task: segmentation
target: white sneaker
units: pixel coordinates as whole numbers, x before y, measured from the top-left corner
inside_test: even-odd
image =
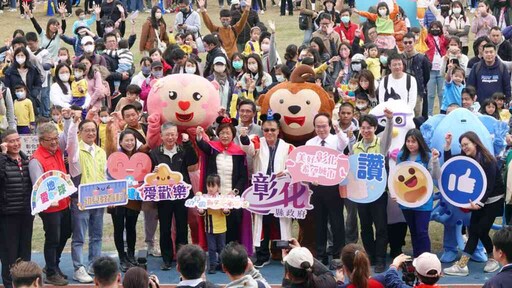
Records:
[[[458,263],[455,263],[454,265],[450,267],[443,270],[444,274],[454,276],[468,276],[469,274],[469,270],[467,266],[465,267],[464,268],[459,266]]]
[[[484,272],[491,273],[497,271],[500,267],[499,263],[494,259],[493,258],[489,258],[486,263],[484,268]]]
[[[475,8],[471,8],[470,11],[470,13],[474,14],[475,12]]]
[[[148,246],[148,254],[154,257],[161,257],[161,253],[159,249],[157,247],[153,246]]]
[[[16,12],[17,11],[16,8],[12,8],[7,11],[11,12]]]
[[[85,267],[81,266],[78,270],[75,271],[73,275],[73,279],[81,283],[91,283],[93,282],[93,278],[87,273]]]

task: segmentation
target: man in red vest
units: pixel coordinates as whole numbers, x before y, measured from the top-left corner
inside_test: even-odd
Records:
[[[57,286],[64,286],[68,284],[67,277],[62,272],[59,267],[60,258],[67,241],[71,235],[71,222],[69,206],[70,201],[69,197],[52,204],[48,209],[38,214],[43,222],[43,226],[45,233],[44,254],[46,265],[46,274],[45,283]],[[29,163],[29,171],[33,184],[44,173],[51,170],[57,170],[67,174],[67,172],[64,162],[64,156],[63,152],[66,147],[68,131],[72,136],[77,134],[76,128],[69,129],[71,121],[70,119],[71,111],[68,109],[63,109],[62,113],[65,120],[64,125],[64,132],[59,135],[56,126],[51,123],[44,123],[38,127],[37,132],[40,144]]]

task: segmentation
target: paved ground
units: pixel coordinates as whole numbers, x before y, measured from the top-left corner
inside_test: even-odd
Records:
[[[483,269],[484,263],[469,262],[470,275],[467,277],[456,277],[446,276],[441,279],[440,284],[448,284],[449,287],[456,287],[452,284],[482,284],[496,273],[483,273]],[[177,284],[179,281],[179,277],[174,267],[171,271],[162,271],[159,269],[161,262],[161,258],[150,257],[148,260],[148,272],[151,274],[156,274],[162,284]],[[269,283],[274,284],[279,284],[281,283],[284,270],[283,266],[278,262],[273,261],[270,265],[265,266],[261,271]],[[73,268],[70,253],[65,253],[62,258],[62,262],[60,266],[63,272],[71,279],[73,272]],[[225,274],[219,272],[214,275],[207,275],[208,279],[214,283],[223,284],[228,283],[228,279]],[[42,266],[44,266],[44,258],[42,253],[33,253],[33,260]],[[116,257],[116,253],[109,256]],[[443,268],[449,266],[448,264],[443,266]],[[71,280],[71,283],[78,283]]]

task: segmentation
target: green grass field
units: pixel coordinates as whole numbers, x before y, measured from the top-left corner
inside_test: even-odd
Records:
[[[260,20],[266,24],[271,19],[276,22],[276,39],[279,55],[283,56],[287,45],[293,43],[299,45],[303,39],[303,32],[298,29],[297,13],[293,16],[279,16],[279,7],[271,7],[269,0],[269,7],[265,14],[260,16]],[[5,27],[0,30],[0,40],[6,39],[12,36],[12,32],[16,29],[22,29],[26,32],[35,31],[29,19],[20,19],[19,12],[8,12],[6,8],[4,13],[0,15],[0,27]],[[109,214],[105,214],[104,223],[103,251],[115,251],[112,222]],[[440,224],[432,222],[430,226],[430,233],[433,251],[440,251],[442,247],[442,233],[443,229]],[[37,215],[34,226],[33,245],[33,251],[42,251],[44,242],[44,233],[40,219]],[[46,4],[38,4],[34,13],[40,25],[44,28],[49,17],[46,17]],[[137,248],[144,247],[143,218],[143,213],[140,214],[137,230]],[[220,23],[217,16],[219,10],[215,2],[211,2],[209,6],[209,12],[214,20]],[[140,13],[136,22],[137,32],[140,28],[149,14],[145,13]],[[164,18],[169,25],[173,25],[175,14],[165,14]],[[404,251],[412,251],[409,236],[406,239],[407,244]],[[71,27],[76,18],[73,14],[73,17],[68,18],[68,27]],[[140,55],[136,48],[133,51],[136,57],[136,64],[140,58]],[[208,34],[208,31],[203,26],[202,35]],[[70,240],[65,250],[70,251]],[[72,51],[72,47],[62,43],[65,46]],[[294,228],[296,234],[298,229],[297,224]],[[68,29],[67,34],[71,33]]]

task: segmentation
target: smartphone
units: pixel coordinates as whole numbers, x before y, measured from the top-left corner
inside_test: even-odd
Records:
[[[290,244],[288,240],[272,240],[271,244],[271,248],[274,249],[291,249]]]
[[[331,262],[331,267],[332,265],[335,269],[333,270],[339,270],[343,268],[343,264],[341,260],[339,259],[333,259]]]

